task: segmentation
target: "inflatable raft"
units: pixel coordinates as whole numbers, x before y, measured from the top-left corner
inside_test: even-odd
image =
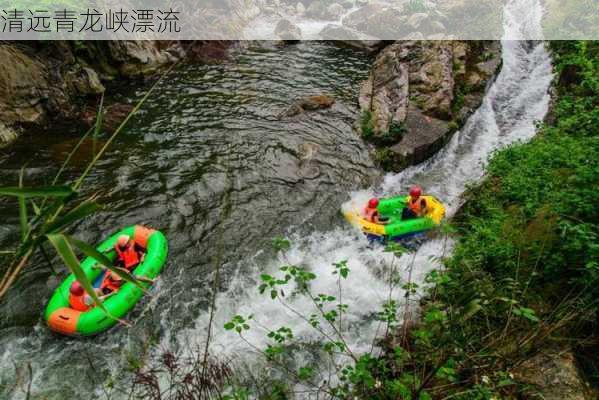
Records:
[[[72,308],[69,302],[70,288],[76,277],[72,273],[55,291],[45,311],[45,319],[52,330],[59,333],[72,336],[87,336],[97,334],[111,327],[117,323],[117,319],[123,318],[136,304],[140,300],[144,293],[140,288],[126,281],[115,294],[105,299],[103,303],[110,316],[105,313],[100,307],[94,307],[84,312]],[[107,252],[107,257],[113,261],[116,257],[114,246],[118,237],[123,234],[131,237],[135,243],[145,249],[145,256],[142,263],[133,269],[133,276],[141,276],[153,279],[159,275],[166,261],[168,250],[167,240],[161,232],[141,226],[131,226],[116,233],[99,245],[97,250],[101,252]],[[88,256],[81,264],[82,269],[95,287],[99,287],[103,280],[105,272],[102,268],[97,268],[100,264],[94,259]],[[143,287],[148,288],[150,283],[139,283]]]
[[[366,234],[374,239],[388,240],[386,239],[399,240],[414,235],[419,234],[434,228],[440,224],[445,215],[445,208],[442,203],[432,196],[421,196],[427,201],[427,213],[424,217],[406,220],[402,220],[401,217],[403,210],[407,205],[407,195],[386,199],[381,199],[377,208],[380,216],[387,219],[388,224],[379,224],[368,221],[363,216],[361,211],[353,210],[344,211],[344,215],[349,222],[360,229]]]

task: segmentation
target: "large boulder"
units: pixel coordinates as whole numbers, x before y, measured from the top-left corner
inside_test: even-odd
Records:
[[[400,170],[411,164],[422,162],[435,153],[480,105],[489,82],[496,76],[501,61],[499,44],[494,42],[431,41],[400,41],[384,49],[375,60],[368,79],[361,87],[359,102],[362,112],[358,129],[364,137],[377,145],[386,147],[386,169]]]
[[[585,382],[578,371],[573,353],[569,350],[563,351],[547,350],[527,360],[513,371],[515,379],[521,383],[531,386],[535,388],[540,398],[547,400],[590,400],[592,397]]]
[[[337,25],[329,24],[323,28],[319,35],[323,39],[333,41],[333,43],[341,47],[345,47],[350,48],[364,52],[368,54],[375,54],[382,50],[389,42],[373,39],[365,39],[365,34],[360,34],[346,27]]]
[[[370,113],[371,125],[374,137],[385,135],[390,129],[392,124],[401,125],[407,117],[407,110],[409,99],[409,63],[403,62],[407,52],[401,49],[402,44],[396,44],[385,49],[377,58],[372,69],[368,80],[362,85],[359,98],[359,103],[362,110],[366,110]]]
[[[67,44],[60,42],[50,42],[37,45],[32,42],[25,45],[4,43],[0,45],[0,56],[4,61],[0,65],[0,121],[2,134],[0,140],[4,144],[14,140],[21,128],[31,126],[42,126],[53,120],[77,118],[78,110],[75,104],[81,99],[90,96],[95,96],[103,92],[104,88],[95,70],[76,62]]]
[[[353,29],[364,32],[368,30],[369,24],[369,19],[374,15],[385,9],[381,4],[373,3],[375,4],[369,4],[351,13],[343,18],[342,23],[344,26]]]
[[[176,61],[177,58],[172,53],[162,48],[161,44],[157,41],[109,41],[108,44],[110,51],[110,57],[112,61],[118,68],[119,73],[123,76],[128,77],[151,74],[158,71],[166,65]]]
[[[297,41],[301,39],[302,34],[301,29],[290,21],[286,19],[282,19],[276,25],[274,33],[281,39],[287,41]]]

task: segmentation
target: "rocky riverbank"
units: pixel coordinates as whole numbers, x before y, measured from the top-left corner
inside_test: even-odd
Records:
[[[0,45],[0,56],[4,61],[0,66],[0,148],[16,139],[21,132],[30,129],[42,129],[66,123],[80,123],[85,126],[93,122],[98,99],[106,91],[106,86],[115,81],[138,79],[153,75],[172,63],[185,58],[196,61],[218,60],[226,56],[226,49],[232,42],[211,41],[181,42],[142,41],[72,42],[61,41],[43,42],[5,42]],[[126,105],[115,105],[107,108],[108,113],[115,110],[114,115],[108,114],[108,120],[121,118]]]
[[[441,148],[451,136],[481,104],[487,88],[499,71],[501,64],[501,51],[498,42],[488,41],[401,41],[386,47],[376,58],[368,80],[364,83],[360,92],[359,101],[362,113],[357,129],[365,140],[372,142],[376,146],[375,157],[381,166],[387,170],[398,171],[410,165],[424,161]]]

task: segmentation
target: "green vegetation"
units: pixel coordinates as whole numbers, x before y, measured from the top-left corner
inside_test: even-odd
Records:
[[[369,110],[363,110],[361,117],[360,124],[362,137],[365,139],[371,139],[374,135],[374,126],[373,113]]]
[[[363,110],[360,120],[360,127],[362,138],[371,142],[378,146],[388,146],[399,142],[404,134],[407,130],[404,123],[399,123],[395,121],[392,121],[387,132],[375,132],[375,127],[374,114],[369,110]]]
[[[424,0],[411,0],[403,7],[405,7],[405,11],[410,14],[418,13],[422,13],[427,11],[427,8],[423,1]]]

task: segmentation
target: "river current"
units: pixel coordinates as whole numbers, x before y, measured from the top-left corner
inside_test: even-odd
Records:
[[[0,307],[0,397],[24,399],[23,384],[15,386],[15,380],[26,380],[28,363],[33,371],[32,392],[34,399],[90,398],[101,394],[100,385],[111,376],[118,377],[132,355],[139,355],[145,344],[152,342],[160,348],[192,349],[205,342],[213,274],[216,263],[222,265],[210,353],[250,366],[258,358],[245,340],[260,348],[268,343],[263,330],[250,329],[243,340],[222,327],[234,315],[254,315],[256,326],[290,326],[298,338],[307,343],[318,338],[306,322],[256,290],[260,273],[274,273],[283,262],[300,264],[319,275],[314,292],[337,293],[337,278],[332,275],[332,263],[347,259],[351,272],[343,290],[343,300],[350,308],[345,318],[347,343],[355,352],[369,351],[380,327],[372,316],[389,295],[385,269],[392,260],[381,248],[371,248],[363,236],[344,223],[340,207],[360,207],[369,196],[399,194],[416,182],[448,204],[450,217],[457,209],[466,185],[481,178],[486,160],[494,150],[535,135],[535,123],[544,117],[549,103],[548,89],[552,78],[550,57],[543,42],[517,41],[526,29],[540,29],[527,1],[509,1],[506,5],[502,71],[489,90],[481,107],[440,153],[428,161],[399,173],[382,176],[372,163],[367,149],[351,127],[359,115],[356,98],[360,82],[366,78],[371,58],[318,41],[280,47],[258,42],[232,52],[230,60],[220,65],[182,65],[169,76],[99,164],[86,185],[86,193],[99,193],[106,209],[72,229],[75,235],[95,243],[117,228],[139,222],[163,229],[170,242],[169,261],[158,283],[128,317],[133,328],[118,327],[91,339],[69,339],[49,333],[40,315],[57,282],[42,259],[36,259]],[[15,183],[22,163],[28,162],[26,181],[33,185],[49,181],[76,140],[75,134],[63,134],[26,136],[0,156],[0,181]],[[451,248],[451,243],[435,239],[425,242],[416,253],[399,259],[400,272],[407,274],[409,265],[415,265],[412,278],[419,282]],[[332,109],[282,119],[278,116],[298,98],[326,92],[337,99]],[[0,202],[0,247],[5,247],[16,240],[18,223],[15,203]],[[283,261],[268,247],[272,236],[287,235],[293,244]],[[144,91],[123,89],[114,96],[121,102],[134,102]],[[75,178],[87,159],[84,151],[68,171],[67,178]],[[313,306],[298,298],[290,302],[309,315]],[[399,301],[404,294],[398,289],[391,295]],[[95,373],[89,373],[91,359]],[[531,6],[538,11],[540,3]]]

